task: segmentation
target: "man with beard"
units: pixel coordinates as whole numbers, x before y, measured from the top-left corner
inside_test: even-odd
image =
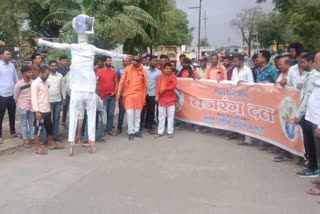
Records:
[[[139,58],[139,56],[135,56],[132,61],[132,65],[126,67],[122,75],[119,85],[117,93],[117,102],[120,98],[120,95],[125,84],[125,88],[123,92],[123,104],[126,110],[127,116],[128,130],[129,140],[133,141],[135,137],[142,137],[140,131],[140,127],[141,113],[142,109],[145,104],[145,100],[148,83],[147,80],[147,76],[146,72],[143,67],[142,62],[142,58]]]
[[[153,123],[154,119],[155,109],[156,101],[155,103],[156,91],[157,81],[158,79],[162,74],[160,70],[156,68],[157,62],[157,57],[155,56],[150,56],[150,63],[148,67],[146,67],[147,76],[147,80],[148,84],[146,98],[146,104],[143,109],[141,116],[140,130],[141,129],[143,128],[143,124],[145,124],[145,128],[148,129],[148,134],[152,135],[156,134],[153,128]],[[146,118],[145,116],[146,113]]]
[[[226,68],[227,72],[227,80],[231,80],[233,71],[232,60],[233,62],[233,57],[229,55],[225,56],[222,59],[223,66]]]
[[[64,148],[54,142],[53,135],[53,126],[51,118],[51,109],[49,101],[49,85],[47,81],[50,74],[48,67],[44,66],[40,68],[39,72],[39,76],[31,85],[31,95],[32,109],[35,115],[35,120],[34,124],[35,128],[35,136],[36,154],[42,155],[46,155],[48,153],[41,148],[40,141],[40,136],[43,126],[46,130],[48,135],[50,150],[60,149]]]
[[[301,60],[301,64],[305,72],[307,72],[304,81],[302,91],[302,97],[301,101],[300,106],[296,114],[295,121],[296,125],[300,124],[302,128],[304,141],[305,150],[306,154],[305,155],[308,161],[307,169],[305,169],[297,173],[297,176],[302,177],[316,177],[319,175],[317,157],[312,124],[311,122],[305,119],[306,112],[308,107],[308,103],[311,95],[315,87],[315,83],[320,77],[320,72],[315,69],[314,64],[314,55],[310,53],[303,56]]]

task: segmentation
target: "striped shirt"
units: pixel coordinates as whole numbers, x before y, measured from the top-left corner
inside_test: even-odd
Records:
[[[27,82],[23,79],[22,79],[15,85],[14,90],[14,99],[17,104],[18,107],[23,110],[27,110],[28,111],[32,109],[31,98],[31,84],[33,81],[34,80],[29,80],[31,81]]]

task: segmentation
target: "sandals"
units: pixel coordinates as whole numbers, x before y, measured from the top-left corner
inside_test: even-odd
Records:
[[[41,155],[47,155],[48,154],[45,150],[41,149],[40,150],[35,152],[36,154]]]
[[[19,134],[13,133],[15,134],[11,134],[10,137],[11,138],[21,138],[21,135]]]
[[[25,143],[23,144],[24,148],[32,148],[31,144],[29,143]]]
[[[312,180],[311,183],[316,185],[320,185],[320,180]]]
[[[49,147],[50,150],[53,150],[64,149],[64,147],[57,144],[53,147]]]
[[[173,138],[174,136],[174,134],[168,134],[168,138]]]
[[[159,138],[163,136],[164,135],[156,134],[155,133],[154,138]]]
[[[320,188],[316,187],[317,188],[313,188],[306,192],[309,194],[312,195],[320,195]]]
[[[92,153],[96,153],[96,149],[95,145],[90,145],[90,147],[89,152]]]

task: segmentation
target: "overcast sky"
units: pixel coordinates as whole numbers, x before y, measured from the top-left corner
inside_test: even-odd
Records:
[[[230,45],[242,45],[242,42],[240,32],[230,25],[231,20],[234,18],[235,14],[239,13],[242,9],[251,8],[256,6],[256,0],[202,0],[202,18],[205,10],[208,19],[207,22],[207,35],[210,45],[219,47],[228,45],[228,38],[230,38]],[[186,12],[191,26],[195,28],[194,33],[193,45],[197,44],[198,34],[198,9],[189,9],[189,7],[199,6],[199,0],[176,0],[177,6],[179,8]],[[264,12],[269,12],[273,10],[272,0],[267,0],[267,2],[260,4]],[[201,26],[201,38],[204,38],[204,22],[202,19]]]

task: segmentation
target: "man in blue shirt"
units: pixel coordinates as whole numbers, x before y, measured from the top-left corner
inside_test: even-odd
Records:
[[[15,131],[15,122],[16,104],[13,98],[14,87],[17,82],[19,81],[17,73],[14,65],[10,62],[11,56],[11,54],[9,50],[5,49],[0,51],[0,107],[0,145],[2,142],[2,124],[6,109],[8,109],[9,121],[10,131],[11,137],[17,137],[17,135]]]
[[[259,52],[258,57],[257,59],[260,65],[257,72],[257,83],[275,83],[277,79],[279,74],[276,69],[276,68],[272,66],[269,62],[271,57],[271,54],[266,50],[262,50],[260,51]]]
[[[155,111],[155,107],[156,101],[155,103],[156,92],[156,88],[158,77],[162,75],[161,71],[156,67],[157,65],[157,57],[155,56],[150,56],[150,62],[149,67],[146,67],[147,75],[148,86],[147,89],[146,104],[143,109],[141,116],[141,122],[140,129],[142,129],[143,125],[143,121],[145,124],[145,128],[147,128],[149,134],[154,135],[155,133],[155,129],[154,131],[153,126]],[[146,113],[146,117],[144,121],[144,118],[144,117]]]

